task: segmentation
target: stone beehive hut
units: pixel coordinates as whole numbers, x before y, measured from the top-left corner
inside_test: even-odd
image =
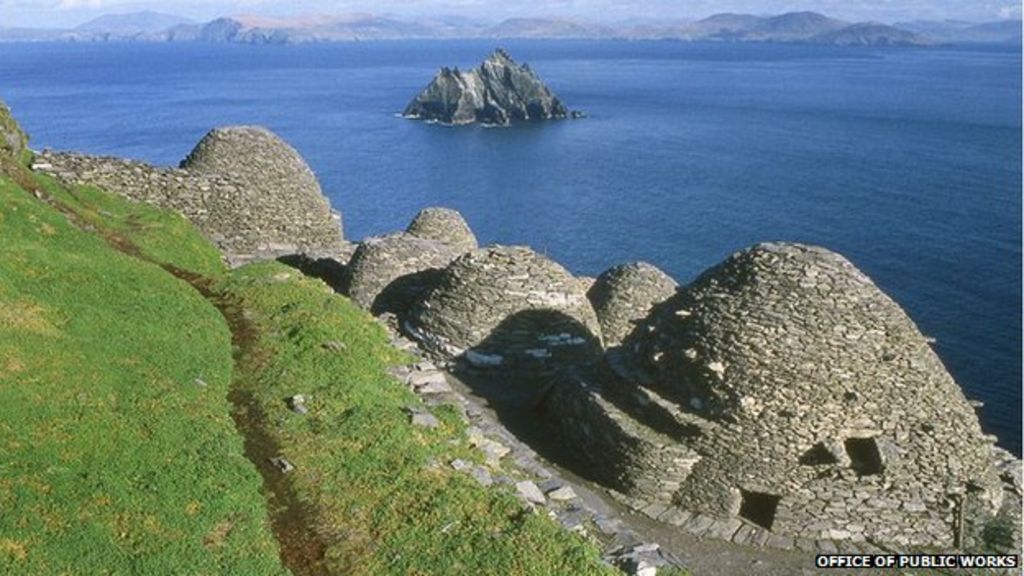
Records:
[[[18,160],[27,148],[28,138],[11,114],[10,111],[4,103],[0,101],[0,154]]]
[[[605,344],[609,346],[618,345],[633,331],[636,323],[647,316],[654,305],[665,300],[674,294],[678,285],[673,279],[653,265],[643,262],[635,262],[615,266],[601,274],[588,291],[587,295],[593,306],[600,322]]]
[[[475,250],[478,246],[476,237],[460,213],[452,209],[437,207],[429,207],[420,211],[408,226],[406,232],[414,236],[447,244],[461,253]]]
[[[204,137],[178,169],[157,167],[141,162],[124,159],[45,151],[37,157],[36,169],[69,183],[94,185],[134,200],[146,202],[179,212],[190,220],[235,263],[299,253],[315,257],[338,257],[346,251],[341,229],[340,216],[332,211],[313,174],[296,151],[266,129],[253,127],[216,128]]]
[[[592,308],[575,279],[563,267],[525,247],[490,246],[464,254],[445,269],[437,288],[413,310],[407,328],[433,352],[449,356],[465,355],[470,362],[479,365],[511,367],[536,367],[592,359],[600,352],[600,328]]]
[[[625,344],[632,352],[631,365],[643,375],[638,384],[658,391],[702,424],[698,435],[680,440],[702,457],[680,483],[673,500],[678,506],[715,517],[735,517],[793,538],[871,541],[899,546],[932,545],[947,547],[961,543],[972,519],[963,515],[995,512],[1002,497],[987,444],[972,408],[907,314],[846,259],[824,249],[792,244],[762,244],[734,255],[654,310],[645,327]]]
[[[238,126],[212,129],[195,147],[181,163],[181,168],[192,173],[213,174],[230,178],[243,186],[247,205],[235,206],[234,214],[252,220],[252,225],[263,231],[263,241],[272,244],[295,244],[295,251],[316,254],[334,254],[342,249],[342,235],[340,217],[333,212],[312,171],[295,149],[267,129],[253,126]]]
[[[460,253],[449,245],[404,233],[397,233],[385,236],[368,238],[360,244],[348,264],[350,280],[348,293],[351,299],[360,306],[375,313],[390,312],[402,315],[415,300],[435,285],[441,271]]]

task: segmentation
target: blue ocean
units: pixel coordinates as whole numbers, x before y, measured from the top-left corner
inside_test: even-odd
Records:
[[[848,49],[804,46],[659,42],[502,42],[515,59],[528,62],[571,108],[587,111],[589,119],[503,129],[449,128],[395,117],[442,65],[474,66],[497,46],[493,41],[412,41],[271,47],[222,45],[0,44],[0,94],[32,136],[34,146],[132,157],[160,164],[176,164],[211,126],[261,123],[280,134],[306,156],[336,208],[342,210],[349,239],[402,229],[421,206],[444,204],[462,211],[484,243],[529,244],[579,274],[596,275],[613,264],[638,259],[651,261],[685,283],[732,252],[759,241],[786,240],[820,244],[847,256],[908,311],[924,333],[937,339],[936,350],[969,397],[983,401],[982,425],[1014,453],[1021,454],[1021,157],[1021,57],[1019,48]]]

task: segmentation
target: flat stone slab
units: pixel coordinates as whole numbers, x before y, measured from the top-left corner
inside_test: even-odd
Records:
[[[526,480],[518,482],[515,485],[517,494],[531,504],[543,504],[547,501],[544,495],[533,481]]]
[[[547,497],[556,501],[569,501],[577,498],[577,495],[571,486],[563,486],[547,492]]]

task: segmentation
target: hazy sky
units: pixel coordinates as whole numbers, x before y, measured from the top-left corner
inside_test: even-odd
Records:
[[[515,16],[560,16],[606,21],[640,18],[697,18],[726,11],[764,14],[800,10],[812,10],[848,20],[876,20],[888,22],[912,19],[960,19],[981,21],[1021,16],[1021,1],[1007,0],[536,0],[530,1],[496,0],[116,0],[0,0],[0,26],[68,27],[105,13],[125,12],[147,9],[187,16],[201,21],[232,14],[286,15],[302,13],[339,13],[356,11],[415,16],[429,13],[458,15],[494,20]]]

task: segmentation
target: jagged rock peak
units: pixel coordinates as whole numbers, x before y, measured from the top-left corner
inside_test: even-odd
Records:
[[[571,113],[528,65],[516,63],[507,52],[498,48],[476,69],[465,71],[444,67],[433,80],[407,107],[403,113],[407,117],[441,122],[448,124],[468,124],[476,122],[492,125],[508,125],[514,121],[535,121],[583,116],[576,112]]]
[[[477,239],[467,223],[460,213],[453,209],[438,207],[429,207],[421,210],[409,225],[406,231],[411,235],[443,243],[461,252],[465,252],[476,249],[478,245]]]

